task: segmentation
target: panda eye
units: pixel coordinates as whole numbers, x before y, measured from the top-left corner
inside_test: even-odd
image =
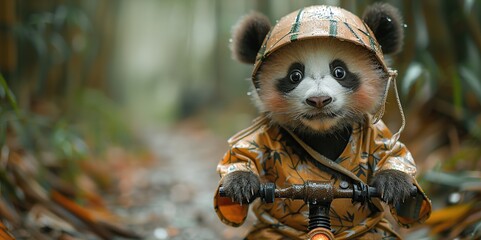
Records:
[[[335,67],[332,73],[333,76],[337,79],[342,79],[346,76],[346,72],[344,68],[340,66],[336,66],[338,67]]]
[[[302,72],[298,69],[295,69],[290,72],[289,78],[292,83],[297,83],[302,80],[303,76]]]

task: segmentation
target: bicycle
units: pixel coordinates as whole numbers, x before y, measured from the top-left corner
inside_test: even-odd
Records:
[[[273,203],[276,198],[287,198],[295,200],[303,200],[308,204],[309,212],[308,235],[308,240],[335,240],[333,232],[332,234],[329,214],[331,202],[335,199],[340,198],[351,198],[353,201],[366,203],[370,198],[381,197],[376,188],[363,184],[351,184],[346,181],[341,181],[339,188],[335,187],[332,181],[307,181],[303,184],[298,184],[292,185],[286,188],[277,189],[275,183],[265,183],[261,184],[259,192],[255,193],[254,198],[259,198],[265,203]],[[417,193],[417,187],[413,185],[410,195],[414,197]],[[219,189],[219,196],[226,197],[222,185]]]

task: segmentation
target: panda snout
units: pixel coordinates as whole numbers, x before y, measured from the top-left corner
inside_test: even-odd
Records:
[[[305,100],[305,103],[311,106],[318,108],[322,108],[329,104],[333,101],[332,97],[328,96],[318,96],[316,97],[310,97]]]

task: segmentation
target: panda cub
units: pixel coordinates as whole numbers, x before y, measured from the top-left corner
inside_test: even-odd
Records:
[[[408,226],[426,219],[430,211],[430,202],[419,187],[414,177],[416,168],[410,153],[402,143],[392,139],[391,133],[379,118],[382,113],[387,92],[393,71],[386,66],[383,54],[392,54],[401,50],[403,35],[402,20],[397,10],[388,4],[375,4],[366,10],[362,19],[341,8],[326,6],[314,6],[301,9],[284,17],[272,28],[266,16],[255,12],[243,18],[234,30],[232,49],[234,57],[241,62],[254,64],[252,79],[252,96],[262,115],[252,125],[229,140],[230,149],[218,166],[222,185],[228,198],[220,198],[217,191],[214,201],[217,214],[224,223],[235,226],[243,223],[247,213],[247,205],[253,201],[252,196],[259,191],[261,182],[274,182],[279,187],[287,187],[293,184],[301,184],[309,180],[330,180],[336,185],[343,181],[368,184],[380,190],[383,201],[390,205],[393,213],[401,225]],[[258,220],[246,239],[301,239],[306,237],[308,208],[302,201],[276,199],[272,204],[254,203],[253,209]],[[369,207],[346,200],[333,200],[330,215],[333,231],[337,238],[354,238],[378,236],[387,237],[398,237],[384,217],[383,205],[374,200]],[[418,188],[418,197],[412,198],[408,195],[414,183]],[[417,210],[409,207],[417,204]]]

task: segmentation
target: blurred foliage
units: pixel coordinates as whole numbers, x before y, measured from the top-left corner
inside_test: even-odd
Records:
[[[408,25],[406,42],[404,50],[396,60],[396,65],[404,77],[402,79],[402,88],[407,101],[407,108],[422,102],[428,102],[433,110],[462,124],[467,133],[476,138],[480,138],[479,120],[477,114],[480,109],[481,95],[481,82],[479,78],[481,71],[478,67],[481,63],[481,28],[479,23],[481,19],[481,5],[474,1],[456,1],[442,2],[429,0],[420,2],[404,2],[403,7],[414,11],[406,11],[405,20]]]
[[[429,227],[430,236],[436,236],[442,239],[453,239],[457,238],[464,239],[477,239],[481,238],[481,171],[466,171],[449,174],[441,172],[431,171],[426,173],[425,180],[431,182],[434,186],[436,195],[444,195],[446,206],[440,208],[433,212],[431,216],[426,223],[426,227]]]
[[[119,145],[134,151],[136,141],[120,105],[112,100],[119,88],[110,84],[108,76],[113,24],[115,17],[115,3],[110,4],[94,1],[21,1],[1,0],[0,5],[0,23],[2,24],[0,54],[5,54],[0,62],[0,70],[5,76],[0,77],[0,194],[0,204],[1,234],[9,234],[8,229],[19,239],[86,239],[95,236],[105,239],[121,236],[128,238],[139,238],[137,234],[120,225],[121,219],[108,210],[100,194],[99,187],[114,187],[106,185],[118,176],[113,173],[99,177],[98,169],[105,169],[108,163],[96,163],[97,169],[93,169],[90,162],[106,159],[109,149]]]

